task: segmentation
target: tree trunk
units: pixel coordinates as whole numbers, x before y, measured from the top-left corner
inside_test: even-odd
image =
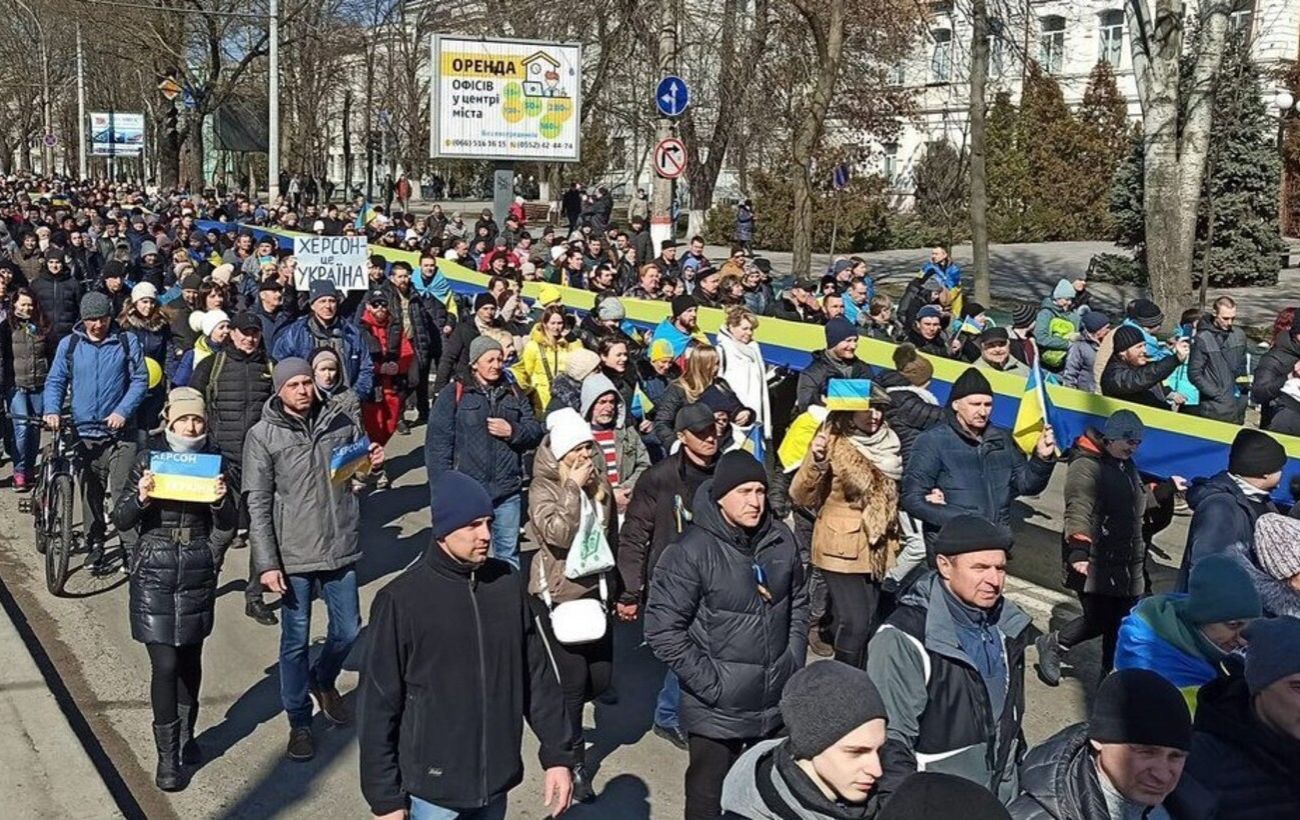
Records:
[[[972,37],[969,104],[970,142],[970,220],[974,261],[974,298],[985,306],[990,303],[989,241],[987,222],[986,125],[985,89],[988,65],[988,13],[986,0],[972,0]]]
[[[164,109],[162,125],[160,129],[161,138],[158,142],[156,152],[159,167],[158,182],[162,188],[171,188],[179,185],[180,175],[180,152],[182,137],[179,131],[179,118],[174,106],[169,104]]]
[[[793,202],[792,221],[794,228],[792,247],[792,256],[791,273],[797,278],[811,274],[812,256],[813,195],[811,176],[808,167],[793,169]]]

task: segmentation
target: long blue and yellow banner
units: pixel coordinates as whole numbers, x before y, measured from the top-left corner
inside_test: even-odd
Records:
[[[1056,439],[1064,450],[1090,426],[1100,427],[1112,412],[1125,408],[1139,414],[1147,428],[1146,437],[1135,459],[1141,471],[1160,478],[1176,475],[1188,478],[1210,475],[1227,468],[1229,446],[1239,426],[1112,399],[1058,385],[1045,385],[1047,397],[1053,407]],[[800,370],[807,366],[813,353],[826,347],[822,327],[763,317],[755,334],[767,362]],[[985,371],[995,393],[993,423],[1008,430],[1013,428],[1026,383],[1024,377]],[[458,293],[473,294],[486,290],[488,276],[440,258],[437,265]],[[667,316],[668,306],[664,302],[623,298],[628,319],[643,329],[651,329]],[[940,401],[945,403],[953,381],[970,366],[966,363],[930,357],[935,369],[931,390]],[[1289,478],[1300,473],[1300,438],[1278,435],[1288,454],[1283,480],[1275,495],[1280,500],[1291,501]],[[896,345],[861,337],[857,355],[872,366],[893,369],[892,354]],[[557,286],[567,307],[582,313],[593,309],[594,294],[587,290]],[[370,251],[391,261],[404,260],[418,270],[418,254],[371,244]],[[721,309],[700,309],[699,324],[706,333],[716,333],[724,318]],[[251,226],[238,226],[259,235],[276,236],[281,247],[292,250],[292,232]],[[535,299],[546,282],[532,282],[523,284],[523,296]],[[229,230],[230,223],[200,221],[202,229]]]

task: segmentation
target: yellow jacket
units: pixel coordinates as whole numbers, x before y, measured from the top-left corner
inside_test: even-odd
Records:
[[[535,326],[522,350],[519,362],[511,369],[520,388],[531,395],[538,418],[542,417],[550,400],[550,386],[554,378],[564,371],[564,366],[570,353],[583,347],[580,342],[561,339],[557,345],[551,343],[540,326]]]

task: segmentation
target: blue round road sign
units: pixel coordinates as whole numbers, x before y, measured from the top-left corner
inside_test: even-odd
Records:
[[[690,94],[688,86],[680,77],[670,75],[663,78],[657,86],[655,100],[657,108],[662,115],[670,117],[680,116],[688,107]]]

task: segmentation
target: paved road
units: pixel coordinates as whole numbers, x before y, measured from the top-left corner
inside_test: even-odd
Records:
[[[0,492],[0,575],[25,614],[104,751],[131,790],[123,812],[153,818],[357,817],[366,815],[357,785],[357,750],[352,729],[327,727],[318,720],[318,756],[308,764],[286,763],[282,754],[288,728],[279,704],[276,662],[278,629],[258,626],[241,613],[247,552],[232,552],[222,575],[215,630],[206,647],[199,738],[209,759],[186,792],[166,796],[152,787],[153,754],[148,699],[148,662],[143,648],[129,637],[124,577],[95,582],[78,571],[68,583],[72,597],[54,599],[44,589],[40,565],[30,541],[28,517],[17,513],[13,494]],[[640,641],[638,626],[621,626],[616,634],[616,683],[621,699],[615,706],[596,706],[588,716],[591,759],[600,762],[596,778],[599,801],[572,811],[573,818],[680,818],[685,755],[649,733],[653,700],[662,673]],[[418,430],[391,443],[394,488],[367,499],[364,505],[365,556],[359,567],[364,612],[383,581],[415,558],[427,543],[426,488]],[[1058,535],[1064,470],[1059,467],[1055,481],[1041,499],[1016,505],[1023,522],[1012,566],[1012,594],[1043,627],[1078,611],[1072,601],[1059,593]],[[1041,686],[1030,674],[1027,734],[1033,742],[1082,717],[1097,676],[1097,646],[1083,651],[1076,675],[1054,691]],[[525,736],[526,782],[515,792],[510,818],[543,818],[535,742]],[[1168,547],[1181,547],[1186,519],[1176,519],[1175,527],[1158,540]],[[360,644],[339,684],[345,694],[354,689]],[[103,813],[101,804],[86,803],[65,815],[92,818]],[[312,625],[316,641],[323,637],[323,615]],[[1162,570],[1158,582],[1167,585],[1172,574]]]

